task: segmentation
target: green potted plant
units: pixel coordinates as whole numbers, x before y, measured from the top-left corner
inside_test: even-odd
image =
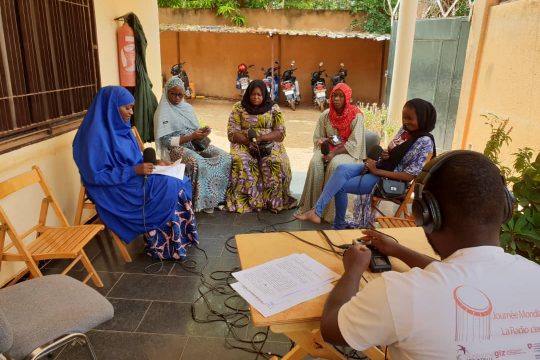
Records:
[[[487,124],[491,127],[491,135],[487,143],[484,152],[501,170],[501,174],[505,176],[514,194],[516,201],[512,218],[501,227],[501,246],[508,252],[521,255],[540,264],[540,153],[534,154],[533,149],[527,147],[519,149],[517,153],[511,154],[514,156],[512,169],[501,164],[498,158],[501,148],[511,142],[510,132],[513,128],[507,128],[509,119],[502,120],[493,114],[482,115],[488,120]]]

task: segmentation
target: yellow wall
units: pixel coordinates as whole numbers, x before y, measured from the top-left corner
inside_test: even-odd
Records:
[[[354,38],[344,39],[336,39],[308,36],[297,36],[279,35],[272,38],[258,34],[246,34],[175,32],[166,31],[161,33],[161,56],[163,77],[169,78],[171,65],[180,62],[186,62],[185,68],[191,82],[195,83],[196,94],[225,98],[239,98],[239,92],[235,87],[238,64],[243,63],[256,65],[249,71],[250,79],[260,79],[263,74],[260,67],[269,67],[272,63],[272,40],[274,44],[274,59],[281,62],[281,73],[289,68],[291,60],[295,60],[298,69],[295,73],[299,84],[303,104],[312,104],[311,73],[317,70],[319,62],[323,60],[328,76],[326,82],[327,88],[331,89],[331,78],[339,69],[339,63],[343,62],[348,70],[347,82],[353,90],[353,97],[355,101],[380,103],[384,79],[383,74],[386,67],[388,42]],[[280,98],[284,100],[280,89]]]
[[[511,165],[512,154],[519,148],[527,146],[539,151],[540,147],[538,137],[540,128],[540,0],[522,0],[497,4],[489,0],[480,0],[475,2],[475,9],[467,53],[462,89],[453,144],[453,148],[462,148],[482,151],[489,136],[490,127],[486,125],[482,114],[492,113],[501,118],[510,118],[512,143],[501,155],[502,160]],[[467,136],[467,121],[470,122]]]
[[[133,12],[138,16],[143,26],[148,43],[147,52],[147,64],[151,81],[155,84],[154,91],[159,100],[161,93],[161,69],[158,10],[156,1],[138,0],[94,0],[101,80],[102,86],[119,84],[116,51],[116,32],[117,24],[113,19],[126,13]],[[80,181],[78,172],[72,158],[72,143],[75,132],[70,132],[54,138],[1,155],[0,168],[0,181],[29,170],[34,165],[39,165],[44,174],[69,222],[73,221]],[[28,222],[36,222],[39,211],[38,189],[37,187],[0,201],[0,204],[4,207],[17,229],[26,230]],[[11,263],[3,262],[0,274],[0,285],[14,273],[23,267],[20,263]]]

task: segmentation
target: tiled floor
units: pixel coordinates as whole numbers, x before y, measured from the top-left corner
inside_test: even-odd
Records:
[[[226,348],[227,329],[223,322],[204,324],[193,321],[191,313],[191,304],[197,297],[201,280],[199,276],[187,271],[178,262],[165,262],[160,270],[159,263],[147,269],[158,273],[149,274],[144,271],[148,266],[156,263],[142,253],[143,242],[140,238],[128,247],[134,259],[132,263],[125,264],[111,240],[102,235],[89,243],[87,251],[106,286],[98,290],[110,300],[115,310],[114,318],[88,333],[99,360],[145,359],[168,360],[254,359],[256,355],[243,351]],[[203,272],[206,276],[216,270],[229,271],[239,265],[238,256],[226,250],[225,243],[228,238],[236,234],[257,231],[268,225],[291,220],[293,211],[276,214],[265,212],[258,214],[233,214],[217,211],[212,214],[197,213],[201,247],[208,254],[208,265]],[[286,353],[292,345],[285,336],[270,333],[263,350],[281,355]],[[80,346],[70,346],[57,355],[56,359],[86,359],[86,354]],[[276,226],[277,229],[296,230],[305,230],[317,228],[330,228],[329,224],[317,225],[295,222]],[[248,325],[237,330],[237,336],[249,340],[257,331],[266,330],[253,328],[249,322],[245,321]],[[189,252],[188,259],[196,261],[197,269],[201,268],[205,261],[203,254],[193,247]],[[209,295],[209,304],[222,311],[227,308],[222,304],[226,296]],[[203,302],[197,302],[196,317],[206,317]],[[45,270],[49,273],[59,272],[59,264],[49,264]],[[80,279],[86,274],[79,267],[69,274]],[[238,342],[230,341],[237,345],[244,346]],[[240,307],[246,307],[244,302]]]

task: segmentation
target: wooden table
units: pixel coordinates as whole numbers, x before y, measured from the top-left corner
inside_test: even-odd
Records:
[[[282,358],[289,360],[303,359],[307,355],[329,359],[347,360],[331,345],[325,342],[321,337],[319,323],[328,293],[269,317],[265,317],[251,306],[252,321],[255,326],[269,326],[273,332],[284,334],[296,343],[295,347]],[[294,253],[305,253],[339,274],[343,273],[342,257],[322,250],[301,242],[291,235],[284,232],[275,233],[247,234],[235,235],[242,270]],[[417,251],[433,257],[438,258],[428,243],[421,228],[411,227],[407,228],[391,228],[379,230],[394,237],[402,244]],[[351,244],[352,240],[363,236],[360,230],[324,230],[334,244]],[[326,248],[330,246],[321,234],[315,231],[292,232],[302,239]],[[376,346],[362,352],[372,360],[384,359],[384,353]],[[393,270],[402,272],[410,270],[408,266],[396,258],[390,258]],[[371,273],[367,271],[364,275],[368,281],[381,275]]]

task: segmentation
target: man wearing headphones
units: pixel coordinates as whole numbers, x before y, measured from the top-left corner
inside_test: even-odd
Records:
[[[499,245],[500,226],[512,216],[513,199],[495,165],[482,154],[471,151],[458,150],[449,152],[433,160],[425,166],[416,183],[413,211],[417,225],[422,226],[429,242],[442,261],[417,253],[397,243],[393,238],[371,230],[366,230],[365,234],[382,253],[401,259],[413,269],[406,273],[388,272],[370,283],[358,292],[358,284],[370,261],[370,251],[364,245],[355,245],[344,253],[344,274],[328,297],[321,321],[321,329],[324,339],[335,344],[346,344],[360,351],[376,345],[389,345],[388,349],[393,359],[492,359],[505,357],[511,359],[540,359],[540,266],[520,256],[505,253]]]

